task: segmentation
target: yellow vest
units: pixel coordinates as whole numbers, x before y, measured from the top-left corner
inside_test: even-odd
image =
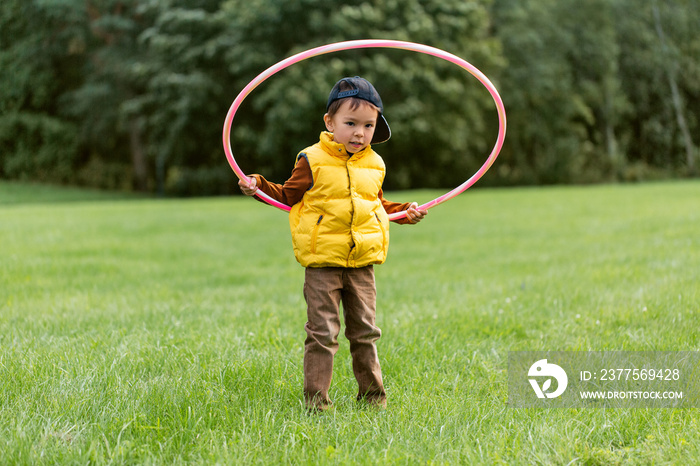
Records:
[[[358,268],[373,264],[380,264],[385,261],[389,243],[389,221],[378,194],[382,186],[386,170],[383,160],[369,147],[351,156],[346,151],[343,145],[335,142],[331,133],[323,132],[318,143],[302,151],[297,157],[306,157],[312,172],[313,184],[300,201],[291,208],[289,219],[295,255],[298,262],[305,267],[337,267]]]

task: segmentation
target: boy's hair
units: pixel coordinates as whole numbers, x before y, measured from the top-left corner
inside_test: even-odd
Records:
[[[377,123],[371,143],[376,144],[387,141],[391,136],[391,130],[383,115],[383,104],[380,96],[372,84],[365,79],[358,76],[341,79],[335,84],[330,93],[327,104],[326,111],[328,115],[332,117],[338,110],[343,101],[349,100],[351,105],[350,109],[353,110],[362,105],[368,105],[377,110],[378,114]]]
[[[367,105],[376,110],[381,115],[381,109],[375,105],[368,101],[357,97],[348,97],[342,99],[334,100],[329,106],[327,112],[329,116],[333,117],[338,111],[341,105],[345,102],[350,102],[350,110],[354,110],[363,105]],[[345,81],[341,81],[338,85],[338,90],[341,92],[349,91],[353,90],[352,85]]]

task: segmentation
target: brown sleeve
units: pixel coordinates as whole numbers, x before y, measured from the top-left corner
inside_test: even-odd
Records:
[[[306,191],[311,188],[313,181],[312,173],[308,161],[305,157],[299,157],[290,177],[283,185],[267,181],[263,176],[256,174],[250,176],[256,177],[256,183],[260,190],[274,199],[289,206],[292,206],[300,201]],[[383,192],[380,188],[378,195],[386,212],[390,214],[407,210],[411,203],[397,203],[386,200],[383,196]],[[402,224],[412,224],[406,217],[395,221],[395,223]]]
[[[305,157],[299,157],[289,179],[282,185],[267,181],[262,175],[250,175],[256,178],[257,185],[260,190],[274,199],[289,206],[292,206],[300,201],[306,191],[312,186],[313,182],[312,173],[308,161]]]
[[[410,206],[411,202],[405,203],[399,203],[393,202],[386,200],[383,196],[383,192],[380,188],[378,195],[386,212],[390,214],[407,210]],[[402,224],[411,224],[407,217],[398,220],[394,220],[395,223]]]

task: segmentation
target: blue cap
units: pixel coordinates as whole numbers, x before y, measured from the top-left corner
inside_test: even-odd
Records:
[[[382,101],[378,93],[374,87],[370,82],[363,78],[357,76],[355,77],[347,77],[340,80],[335,84],[330,93],[327,104],[327,112],[333,102],[344,98],[355,97],[371,103],[379,109],[379,116],[371,143],[374,144],[385,142],[391,138],[391,130],[386,120],[383,115],[383,106]],[[344,82],[348,84],[353,88],[345,91],[340,91],[340,85]]]

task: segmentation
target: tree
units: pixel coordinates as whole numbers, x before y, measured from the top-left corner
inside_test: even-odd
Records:
[[[629,109],[628,102],[620,91],[621,84],[618,72],[619,49],[616,40],[612,8],[607,0],[592,0],[588,2],[562,1],[528,1],[496,0],[492,13],[497,35],[501,40],[508,64],[503,77],[503,90],[508,109],[509,131],[504,158],[498,163],[507,165],[502,169],[513,183],[547,183],[611,179],[625,165],[624,148],[620,146],[618,134],[621,118]]]
[[[0,177],[76,184],[184,195],[235,192],[235,178],[225,163],[220,138],[225,112],[239,91],[262,70],[292,54],[330,42],[370,38],[406,40],[435,46],[469,60],[497,84],[508,113],[508,134],[497,164],[480,185],[487,183],[532,184],[646,179],[650,177],[697,174],[700,116],[700,37],[695,32],[700,21],[699,0],[590,0],[582,3],[571,0],[380,0],[350,6],[315,0],[4,0],[0,8]],[[490,96],[477,80],[449,62],[417,53],[390,49],[366,49],[340,52],[309,59],[273,76],[250,95],[235,116],[232,139],[235,155],[244,172],[258,171],[279,182],[288,176],[298,151],[318,138],[328,90],[342,76],[362,75],[371,80],[381,92],[395,137],[378,148],[389,167],[386,189],[455,186],[482,164],[494,144],[498,119]]]
[[[88,160],[86,174],[90,179],[82,179],[86,184],[114,188],[125,182],[132,188],[141,191],[149,190],[150,171],[142,128],[144,124],[142,115],[129,114],[124,107],[124,102],[144,92],[145,84],[142,75],[142,65],[147,59],[137,40],[139,33],[145,29],[152,19],[147,8],[137,0],[91,0],[80,4],[81,23],[87,43],[86,58],[81,86],[63,96],[63,103],[66,114],[80,125],[82,142]]]
[[[661,51],[662,61],[668,80],[671,96],[671,100],[676,117],[679,130],[682,136],[683,144],[685,148],[687,168],[691,174],[695,172],[695,147],[690,134],[686,121],[684,103],[680,95],[677,75],[679,64],[674,55],[676,55],[671,49],[666,37],[659,7],[658,2],[655,0],[652,3],[652,11],[654,19],[654,25],[659,41]],[[677,14],[675,19],[682,19]]]
[[[59,3],[38,4],[21,0],[4,0],[0,6],[0,67],[3,71],[0,75],[0,177],[7,178],[62,182],[69,181],[77,162],[77,145],[75,141],[75,126],[61,118],[58,107],[58,97],[63,90],[71,88],[75,79],[75,70],[80,64],[80,52],[82,45],[71,26],[72,11],[67,5]]]
[[[155,21],[138,36],[138,42],[143,46],[147,60],[140,64],[139,70],[144,82],[144,91],[123,103],[128,114],[144,118],[143,130],[148,136],[150,153],[155,162],[158,191],[162,193],[168,190],[184,194],[200,193],[217,194],[228,191],[233,184],[233,173],[222,163],[220,139],[221,123],[228,104],[224,95],[224,85],[230,79],[222,58],[225,51],[233,46],[223,16],[218,10],[218,1],[185,2],[181,1],[162,2],[154,1],[149,4]]]
[[[601,173],[594,173],[594,179],[615,179],[626,167],[625,148],[620,146],[617,135],[621,118],[629,109],[630,105],[622,92],[618,66],[620,52],[616,34],[614,12],[610,0],[590,0],[586,2],[574,2],[573,13],[562,17],[560,23],[573,37],[568,54],[568,61],[573,73],[573,86],[585,108],[583,114],[587,116],[582,122],[587,128],[586,140],[593,150],[584,151],[589,165],[597,166]]]
[[[500,173],[512,182],[521,183],[553,182],[567,176],[567,158],[579,151],[582,129],[571,123],[579,117],[581,107],[573,95],[573,78],[565,57],[571,40],[564,28],[557,27],[556,16],[559,2],[554,0],[533,1],[495,0],[492,11],[495,33],[501,40],[506,61],[506,67],[501,77],[502,87],[501,92],[506,105],[509,124],[507,144],[499,161]]]
[[[336,81],[345,76],[361,75],[373,82],[382,96],[394,137],[378,149],[390,168],[386,183],[388,189],[427,186],[449,186],[464,181],[466,174],[473,173],[487,156],[496,136],[497,128],[489,95],[476,80],[454,65],[434,58],[388,48],[346,51],[314,58],[287,69],[259,87],[244,105],[234,121],[233,140],[244,171],[259,171],[275,179],[284,179],[292,168],[296,153],[315,140],[323,127],[322,119],[328,92]],[[226,57],[239,89],[257,74],[281,59],[303,50],[335,41],[370,38],[409,40],[442,48],[469,60],[487,74],[499,69],[497,45],[488,39],[488,2],[389,0],[353,6],[340,6],[319,0],[284,1],[264,0],[233,0],[224,5],[237,45]]]
[[[223,47],[230,47],[218,9],[219,0],[184,1],[180,0],[95,0],[87,3],[86,13],[92,42],[83,85],[66,97],[65,101],[71,115],[81,122],[84,141],[95,159],[131,168],[127,172],[136,190],[164,193],[169,186],[180,184],[187,167],[197,167],[211,161],[214,147],[220,148],[212,122],[224,112],[217,102],[223,102],[221,84],[227,79],[220,60]],[[231,182],[230,172],[225,172],[229,176],[218,177]],[[200,186],[200,194],[207,186]]]
[[[669,172],[690,172],[694,170],[697,145],[692,139],[692,134],[698,134],[697,112],[686,110],[686,104],[699,110],[697,103],[699,96],[698,71],[700,64],[699,44],[695,33],[700,17],[697,1],[676,1],[656,4],[652,1],[640,3],[630,0],[617,0],[616,5],[619,42],[621,47],[620,70],[623,91],[634,104],[634,111],[629,114],[623,123],[627,133],[629,157],[639,166]]]

